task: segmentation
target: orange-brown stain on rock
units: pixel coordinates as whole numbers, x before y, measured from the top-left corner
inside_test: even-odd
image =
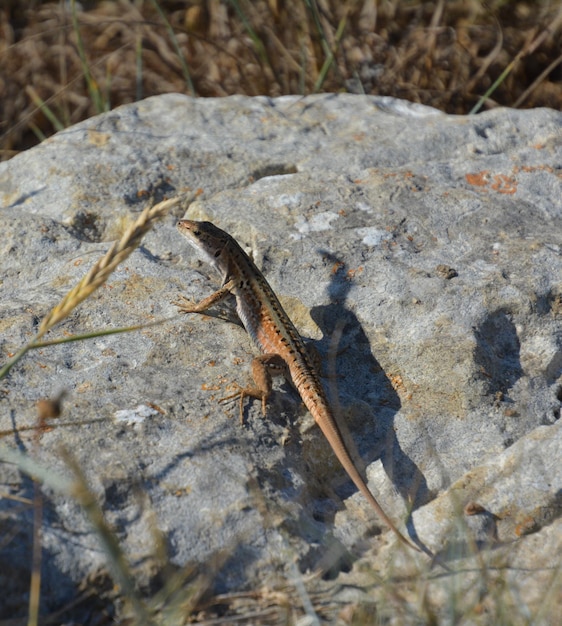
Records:
[[[489,170],[484,170],[479,172],[465,174],[465,179],[469,185],[480,188],[484,191],[492,190],[504,194],[514,194],[517,190],[517,181],[515,177],[508,176],[504,174],[495,174],[491,175]]]

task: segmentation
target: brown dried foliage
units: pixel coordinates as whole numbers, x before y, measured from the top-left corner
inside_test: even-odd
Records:
[[[430,105],[450,113],[467,113],[510,64],[514,67],[486,101],[484,106],[562,107],[562,2],[556,0],[440,0],[425,2],[418,0],[309,0],[229,0],[159,1],[159,6],[169,22],[190,75],[188,80],[166,23],[151,1],[82,2],[82,9],[77,10],[78,33],[68,3],[33,0],[7,0],[0,9],[0,158],[7,158],[56,131],[50,111],[64,127],[115,106],[164,92],[181,92],[199,96],[308,94],[318,89],[325,92],[346,91],[394,96]],[[323,80],[320,71],[331,50],[335,59]],[[91,77],[89,81],[80,54],[80,37]],[[98,90],[103,107],[92,98],[92,89]],[[345,26],[340,40],[336,36],[338,25]]]

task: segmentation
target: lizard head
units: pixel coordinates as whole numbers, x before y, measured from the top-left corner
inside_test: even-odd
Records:
[[[209,262],[216,268],[220,270],[222,265],[221,260],[223,256],[223,252],[228,246],[232,239],[226,232],[220,229],[210,222],[204,221],[180,220],[177,225],[179,232],[186,237],[193,247],[202,252]]]

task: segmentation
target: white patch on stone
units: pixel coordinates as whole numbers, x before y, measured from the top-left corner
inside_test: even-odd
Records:
[[[359,236],[362,237],[362,243],[368,246],[374,247],[379,245],[383,241],[390,238],[390,233],[384,230],[378,229],[374,227],[366,227],[364,228],[360,228],[356,231]]]
[[[154,409],[146,405],[140,405],[133,409],[128,409],[116,411],[114,415],[115,422],[122,422],[129,426],[130,426],[142,423],[147,418],[156,415],[158,412]]]
[[[356,202],[356,207],[360,210],[364,212],[370,213],[374,212],[372,206],[364,202]]]
[[[337,219],[339,219],[339,214],[332,212],[325,212],[313,215],[310,219],[308,219],[300,215],[295,224],[295,228],[302,234],[330,230],[332,227],[332,222]]]

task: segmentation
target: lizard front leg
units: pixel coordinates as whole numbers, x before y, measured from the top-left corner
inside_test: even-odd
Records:
[[[176,305],[181,313],[202,313],[227,297],[230,293],[235,284],[235,280],[231,279],[218,290],[198,303],[193,303],[184,296],[180,295],[177,300],[172,302],[172,304]]]

